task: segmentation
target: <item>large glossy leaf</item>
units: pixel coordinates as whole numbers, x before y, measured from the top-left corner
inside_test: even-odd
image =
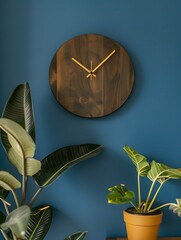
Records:
[[[52,218],[52,210],[51,206],[41,206],[39,207],[33,208],[32,210],[30,219],[25,236],[25,239],[28,240],[43,240],[47,233],[51,224]]]
[[[101,145],[93,144],[82,144],[84,145],[79,145],[64,147],[59,149],[51,154],[41,161],[42,165],[41,169],[38,173],[33,176],[36,182],[39,186],[44,187],[48,185],[54,181],[55,180],[66,170],[79,162],[95,156],[101,152],[103,148]]]
[[[82,232],[78,232],[71,235],[65,238],[64,240],[83,240],[85,237],[87,233],[86,231]]]
[[[125,185],[123,184],[119,185],[117,185],[108,189],[111,192],[108,195],[108,203],[115,204],[122,204],[127,203],[131,201],[135,198],[134,192],[126,189]]]
[[[177,179],[181,178],[181,173],[178,169],[174,169],[164,164],[159,163],[154,161],[152,161],[150,170],[147,175],[150,180],[153,181],[157,180],[159,183],[163,183],[168,180],[171,179]]]
[[[8,158],[13,165],[16,166],[17,169],[19,173],[23,175],[24,167],[24,161],[23,157],[16,152],[13,148],[10,148],[8,152]],[[41,168],[41,162],[35,159],[31,158],[27,158],[26,161],[26,174],[27,176],[31,176],[37,173]]]
[[[28,83],[24,83],[26,84],[22,84],[18,85],[12,93],[7,102],[4,108],[2,116],[3,118],[7,118],[12,120],[16,122],[22,126],[30,135],[34,141],[35,143],[35,123],[34,119],[33,108],[30,90]],[[2,142],[6,151],[8,151],[10,147],[9,141],[8,141],[6,133],[2,132],[1,135]]]
[[[7,217],[5,222],[1,224],[1,228],[4,230],[10,229],[18,238],[23,239],[24,239],[26,230],[29,222],[31,210],[30,209],[27,205],[24,205],[12,211]]]
[[[21,183],[13,176],[9,173],[5,171],[0,171],[0,186],[7,190],[8,191],[12,189],[10,188],[16,189],[21,187]]]
[[[147,163],[147,158],[144,156],[140,154],[132,148],[126,145],[125,145],[123,149],[124,149],[124,150],[132,161],[133,163],[136,167],[137,171],[140,177],[141,176],[146,176],[150,168],[150,166],[148,162]]]

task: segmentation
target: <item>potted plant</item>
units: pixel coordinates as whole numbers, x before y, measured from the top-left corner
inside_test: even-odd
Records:
[[[165,203],[159,206],[155,206],[156,199],[162,187],[168,180],[173,179],[181,179],[181,173],[179,169],[175,169],[161,163],[159,163],[153,160],[151,163],[148,162],[146,157],[140,154],[135,150],[129,146],[125,145],[123,149],[132,161],[136,168],[137,174],[137,196],[138,198],[135,202],[135,194],[132,190],[127,190],[126,185],[122,184],[114,186],[108,189],[110,191],[108,195],[108,203],[114,204],[118,204],[131,203],[131,208],[124,210],[124,220],[126,224],[127,235],[129,240],[156,240],[158,234],[159,226],[162,220],[162,213],[160,209],[167,206],[180,216],[181,216],[181,199],[176,199],[176,203]],[[146,199],[142,199],[141,192],[141,177],[147,177],[151,182],[150,188],[149,188]]]
[[[43,240],[50,226],[52,218],[52,209],[50,205],[40,206],[34,206],[35,201],[39,194],[48,186],[52,183],[68,169],[78,163],[82,161],[95,156],[102,151],[102,146],[95,144],[86,144],[63,147],[53,152],[40,161],[34,158],[36,145],[35,144],[35,125],[32,100],[30,90],[28,83],[24,83],[17,86],[8,100],[3,112],[1,119],[0,117],[1,142],[7,154],[8,159],[16,168],[22,180],[16,178],[8,172],[4,171],[0,171],[0,200],[4,207],[4,211],[0,211],[0,230],[3,235],[5,240],[17,240],[21,239],[32,240]],[[27,200],[28,182],[28,178],[33,178],[37,186],[37,190],[33,195],[30,201]],[[77,232],[67,237],[65,240],[83,240],[87,232]],[[13,202],[11,203],[8,197],[12,192]],[[17,189],[21,189],[21,194],[17,195]]]

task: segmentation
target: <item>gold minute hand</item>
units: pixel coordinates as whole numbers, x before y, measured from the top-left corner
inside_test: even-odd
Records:
[[[91,74],[91,71],[87,68],[74,58],[71,59],[86,71],[90,74]],[[95,76],[97,75],[93,74],[94,77],[97,77]]]
[[[106,62],[116,51],[117,50],[113,50],[106,58],[97,65],[97,67],[96,67],[86,76],[87,78],[91,76],[94,72]]]

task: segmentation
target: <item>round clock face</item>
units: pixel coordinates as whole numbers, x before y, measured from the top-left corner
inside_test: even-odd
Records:
[[[132,63],[125,49],[121,45],[109,38],[101,35],[91,34],[84,35],[80,35],[68,41],[61,46],[55,54],[50,64],[49,75],[50,87],[55,97],[60,104],[62,106],[70,112],[79,116],[90,118],[101,117],[110,114],[122,106],[130,94],[134,83],[134,71]]]

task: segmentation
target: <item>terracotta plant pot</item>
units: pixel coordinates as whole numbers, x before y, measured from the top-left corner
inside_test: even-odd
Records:
[[[157,240],[159,228],[162,221],[162,217],[163,213],[161,212],[157,214],[152,215],[148,215],[136,214],[130,213],[125,210],[124,213],[124,220],[126,224],[126,227],[128,240]]]

